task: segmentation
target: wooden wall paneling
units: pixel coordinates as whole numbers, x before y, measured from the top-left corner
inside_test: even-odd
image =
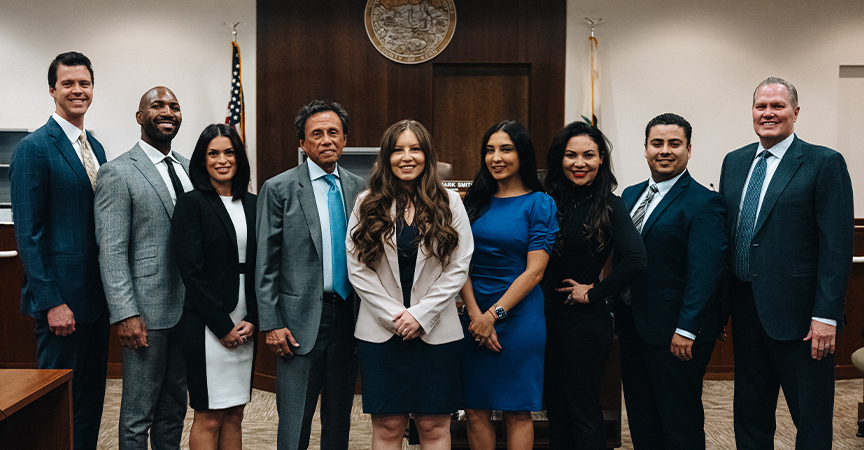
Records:
[[[257,173],[258,187],[269,178],[297,165],[297,139],[293,127],[294,116],[303,105],[316,98],[331,99],[344,105],[351,117],[348,146],[377,147],[385,129],[398,120],[412,118],[424,124],[433,136],[442,131],[434,122],[434,66],[448,64],[485,65],[522,65],[530,68],[527,105],[528,117],[540,167],[545,167],[545,153],[552,136],[564,123],[564,67],[566,35],[566,0],[545,0],[541,6],[530,0],[456,0],[457,26],[449,46],[433,60],[421,64],[405,65],[388,60],[375,49],[366,35],[364,20],[365,0],[257,0],[257,141]],[[270,383],[275,372],[274,356],[262,348],[256,367],[256,387],[260,379]],[[462,169],[474,173],[477,163],[472,161],[470,169]],[[475,139],[479,140],[491,121]]]
[[[24,276],[22,264],[19,256],[0,258],[0,368],[25,369],[36,368],[35,357],[36,345],[34,332],[35,328],[35,322],[31,317],[20,314],[21,289]],[[0,251],[18,251],[14,235],[14,229],[12,225],[0,225]]]
[[[378,146],[383,132],[389,125],[401,119],[412,118],[426,125],[434,137],[433,112],[433,66],[437,64],[530,64],[532,72],[528,102],[529,120],[538,150],[538,162],[544,167],[545,151],[552,136],[563,124],[564,52],[566,29],[564,0],[546,1],[541,8],[529,0],[456,0],[457,26],[451,43],[441,54],[429,62],[413,65],[404,65],[388,60],[376,50],[368,40],[363,19],[365,1],[304,1],[257,0],[258,35],[257,58],[257,114],[258,148],[257,163],[259,186],[267,179],[297,164],[296,157],[297,140],[293,128],[293,117],[302,105],[315,98],[328,98],[342,103],[352,117],[348,146]]]
[[[434,66],[433,99],[433,116],[432,125],[436,131],[433,136],[433,141],[438,154],[438,160],[453,164],[452,180],[471,180],[477,174],[482,137],[489,127],[503,119],[515,119],[528,126],[529,112],[528,104],[530,85],[530,67],[521,64],[507,65],[447,65]]]

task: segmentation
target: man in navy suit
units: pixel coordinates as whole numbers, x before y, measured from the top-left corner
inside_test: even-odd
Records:
[[[735,375],[734,417],[736,441],[738,449],[772,449],[776,424],[775,411],[781,386],[797,429],[796,449],[831,449],[834,390],[835,342],[837,327],[843,325],[845,296],[851,270],[854,218],[851,182],[844,158],[836,151],[804,142],[793,133],[799,110],[797,92],[793,84],[773,76],[761,82],[754,93],[752,107],[753,127],[760,140],[730,153],[724,159],[719,187],[725,199],[729,216],[730,255],[729,292],[734,343]]]
[[[107,161],[102,145],[84,128],[84,116],[92,100],[93,76],[90,60],[81,53],[70,52],[59,55],[51,64],[48,73],[49,94],[54,98],[56,110],[46,124],[22,140],[14,151],[9,172],[15,235],[25,274],[20,311],[36,319],[37,362],[40,369],[73,369],[73,415],[74,449],[96,449],[105,391],[109,326],[105,296],[99,270],[94,220],[94,190],[97,170]]]
[[[632,440],[635,449],[705,449],[702,380],[722,325],[718,293],[726,259],[726,214],[722,196],[705,188],[694,180],[686,169],[691,153],[691,125],[682,116],[666,113],[653,118],[646,127],[645,154],[651,174],[651,179],[627,188],[621,195],[642,235],[648,260],[648,269],[632,283],[629,293],[625,292],[616,312],[616,321],[621,347],[622,380]]]

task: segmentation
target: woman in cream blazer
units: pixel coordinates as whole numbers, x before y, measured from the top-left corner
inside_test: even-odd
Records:
[[[372,415],[374,449],[400,449],[410,413],[414,413],[422,449],[450,449],[450,414],[459,408],[460,342],[463,335],[454,299],[467,278],[474,245],[469,221],[458,194],[444,189],[437,173],[436,158],[429,134],[419,122],[404,120],[390,127],[385,133],[370,181],[370,188],[358,196],[349,222],[346,242],[349,278],[361,300],[355,333],[358,340],[364,411]]]

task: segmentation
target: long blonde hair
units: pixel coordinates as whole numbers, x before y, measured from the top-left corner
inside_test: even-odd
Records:
[[[357,251],[357,260],[371,268],[383,256],[385,242],[393,236],[397,217],[391,216],[391,209],[395,201],[397,211],[403,211],[406,206],[413,203],[415,207],[414,223],[419,244],[423,246],[427,255],[433,256],[446,266],[452,252],[458,247],[459,235],[452,223],[453,217],[447,192],[442,185],[437,169],[437,159],[429,133],[419,122],[412,120],[403,120],[390,126],[384,134],[369,183],[369,192],[358,207],[359,218],[358,225],[350,232]],[[425,157],[425,168],[413,185],[413,192],[409,191],[394,175],[391,168],[390,158],[395,149],[398,138],[408,129],[416,135]]]

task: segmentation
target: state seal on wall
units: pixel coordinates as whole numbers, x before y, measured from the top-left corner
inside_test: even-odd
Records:
[[[456,12],[453,0],[368,0],[365,10],[365,28],[370,41],[382,55],[393,61],[405,64],[416,64],[429,61],[444,50],[452,38],[456,24]]]

